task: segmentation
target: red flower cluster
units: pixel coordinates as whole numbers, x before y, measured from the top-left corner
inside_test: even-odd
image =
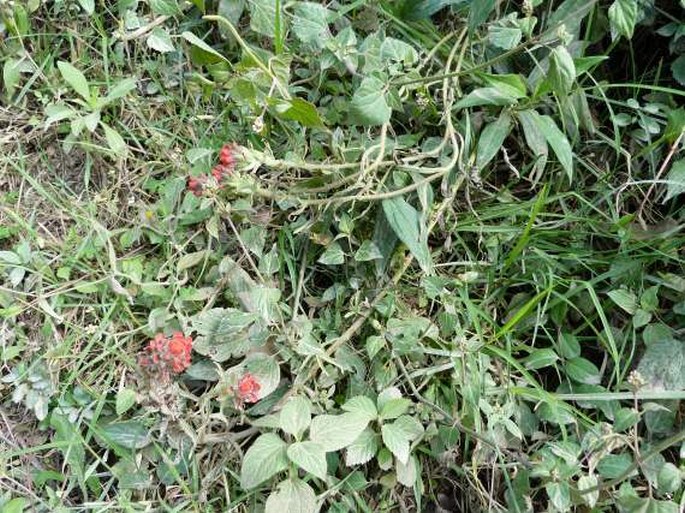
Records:
[[[256,378],[250,373],[246,372],[240,380],[238,384],[237,392],[237,396],[240,402],[251,403],[256,403],[259,399],[259,393],[261,386]]]
[[[232,174],[237,160],[236,155],[238,146],[234,143],[223,145],[219,155],[219,163],[212,169],[211,174],[219,185],[224,179]],[[189,177],[187,185],[188,190],[198,197],[202,195],[205,186],[208,178],[207,174],[196,177]]]
[[[158,334],[149,343],[139,361],[141,366],[145,367],[158,369],[164,372],[170,371],[176,374],[180,373],[190,366],[191,361],[192,337],[184,337],[183,333],[175,331],[171,337],[166,337],[162,334]]]

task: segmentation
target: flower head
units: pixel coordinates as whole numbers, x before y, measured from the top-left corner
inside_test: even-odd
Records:
[[[249,403],[256,403],[259,399],[259,393],[261,386],[257,379],[250,372],[246,372],[238,383],[237,394],[238,399],[242,402]]]
[[[140,363],[142,367],[154,368],[166,372],[170,371],[176,374],[180,373],[190,366],[191,361],[192,337],[184,337],[183,333],[175,331],[171,337],[166,337],[162,334],[158,334],[150,341],[145,349],[145,353],[140,358]]]
[[[235,165],[236,161],[236,154],[237,146],[234,142],[229,144],[225,144],[220,151],[219,156],[219,161],[221,165],[229,169],[229,171],[232,170]]]
[[[196,177],[189,177],[187,183],[187,189],[191,192],[198,197],[202,196],[202,195],[206,180],[206,176],[203,176]]]

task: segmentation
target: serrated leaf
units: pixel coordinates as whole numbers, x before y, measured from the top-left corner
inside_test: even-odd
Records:
[[[350,412],[339,415],[319,415],[312,420],[310,427],[310,439],[321,444],[326,452],[336,451],[344,448],[353,443],[369,423],[368,416],[361,414]]]
[[[101,433],[107,442],[113,442],[122,447],[129,449],[140,449],[146,446],[151,442],[148,429],[144,425],[139,422],[133,421],[126,421],[122,422],[112,422],[102,427]]]
[[[406,66],[414,64],[418,59],[418,53],[414,47],[403,41],[390,37],[386,37],[381,44],[380,49],[380,57],[383,62],[392,61],[401,62]]]
[[[326,452],[319,443],[308,441],[297,442],[288,447],[287,454],[290,460],[307,472],[323,480],[327,478],[327,467]]]
[[[394,198],[383,200],[382,205],[384,213],[389,225],[397,236],[408,248],[424,272],[431,273],[432,269],[432,257],[428,246],[426,228],[422,224],[420,215],[413,206],[408,203],[401,197],[394,197]]]
[[[270,494],[264,507],[264,513],[316,513],[318,509],[316,501],[316,494],[309,485],[298,479],[289,479],[278,485],[278,489]]]
[[[612,39],[616,39],[622,35],[628,39],[632,38],[638,15],[638,0],[615,0],[609,8],[608,13],[611,29]]]
[[[117,393],[115,405],[116,414],[120,416],[127,412],[136,402],[136,392],[129,388],[121,388]]]
[[[283,407],[280,413],[280,426],[283,431],[294,436],[299,439],[304,432],[309,427],[311,420],[311,404],[309,400],[304,397],[297,396],[289,399]]]
[[[160,27],[157,27],[151,31],[146,40],[146,43],[148,47],[161,53],[166,53],[174,51],[175,49],[174,45],[168,32],[164,29]]]
[[[331,13],[324,5],[312,2],[298,2],[295,7],[292,28],[296,36],[302,43],[307,44],[318,50],[322,50],[332,35],[328,27],[328,23]]]
[[[87,102],[91,102],[91,96],[88,82],[82,72],[69,63],[64,61],[58,61],[57,66],[63,78],[74,90],[77,93]]]
[[[505,139],[510,133],[512,126],[512,121],[511,116],[507,113],[502,113],[496,121],[489,124],[482,131],[479,138],[477,148],[476,166],[480,171],[491,161],[502,147]]]
[[[385,95],[385,83],[376,77],[371,76],[363,79],[361,84],[354,94],[350,104],[351,114],[354,121],[366,126],[370,126],[381,125],[389,121],[391,117],[391,110],[387,102]]]
[[[285,470],[288,466],[287,448],[286,443],[273,433],[266,433],[257,438],[244,455],[240,472],[240,481],[241,487],[247,490],[254,488],[278,473]]]
[[[407,412],[412,403],[409,399],[403,398],[394,398],[387,401],[382,407],[379,413],[379,418],[382,420],[386,420],[395,419]]]
[[[381,429],[382,440],[384,444],[392,453],[396,457],[398,461],[404,464],[408,463],[410,448],[410,443],[409,438],[402,428],[393,423],[389,424],[384,424]]]
[[[454,109],[460,109],[478,106],[499,106],[512,105],[517,103],[517,98],[507,93],[496,87],[483,87],[474,90],[455,104]]]
[[[345,461],[347,466],[362,465],[371,460],[376,454],[378,450],[378,435],[371,429],[367,427],[346,449],[345,456]]]
[[[355,413],[367,417],[370,422],[377,418],[378,414],[376,406],[372,400],[365,396],[355,396],[346,401],[341,408],[345,411]]]

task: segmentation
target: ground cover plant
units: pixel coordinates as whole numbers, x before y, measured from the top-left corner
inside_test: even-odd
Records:
[[[0,512],[143,511],[185,512],[602,511],[674,513],[685,510],[685,233],[685,109],[685,2],[657,0],[329,0],[0,0],[0,368]]]

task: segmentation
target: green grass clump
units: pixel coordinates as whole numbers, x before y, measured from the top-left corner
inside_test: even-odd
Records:
[[[0,1],[0,143],[0,513],[91,511],[293,512],[414,511],[607,511],[676,513],[685,505],[683,402],[685,398],[685,208],[683,21],[683,2],[550,0],[516,2],[444,1],[120,0]]]

